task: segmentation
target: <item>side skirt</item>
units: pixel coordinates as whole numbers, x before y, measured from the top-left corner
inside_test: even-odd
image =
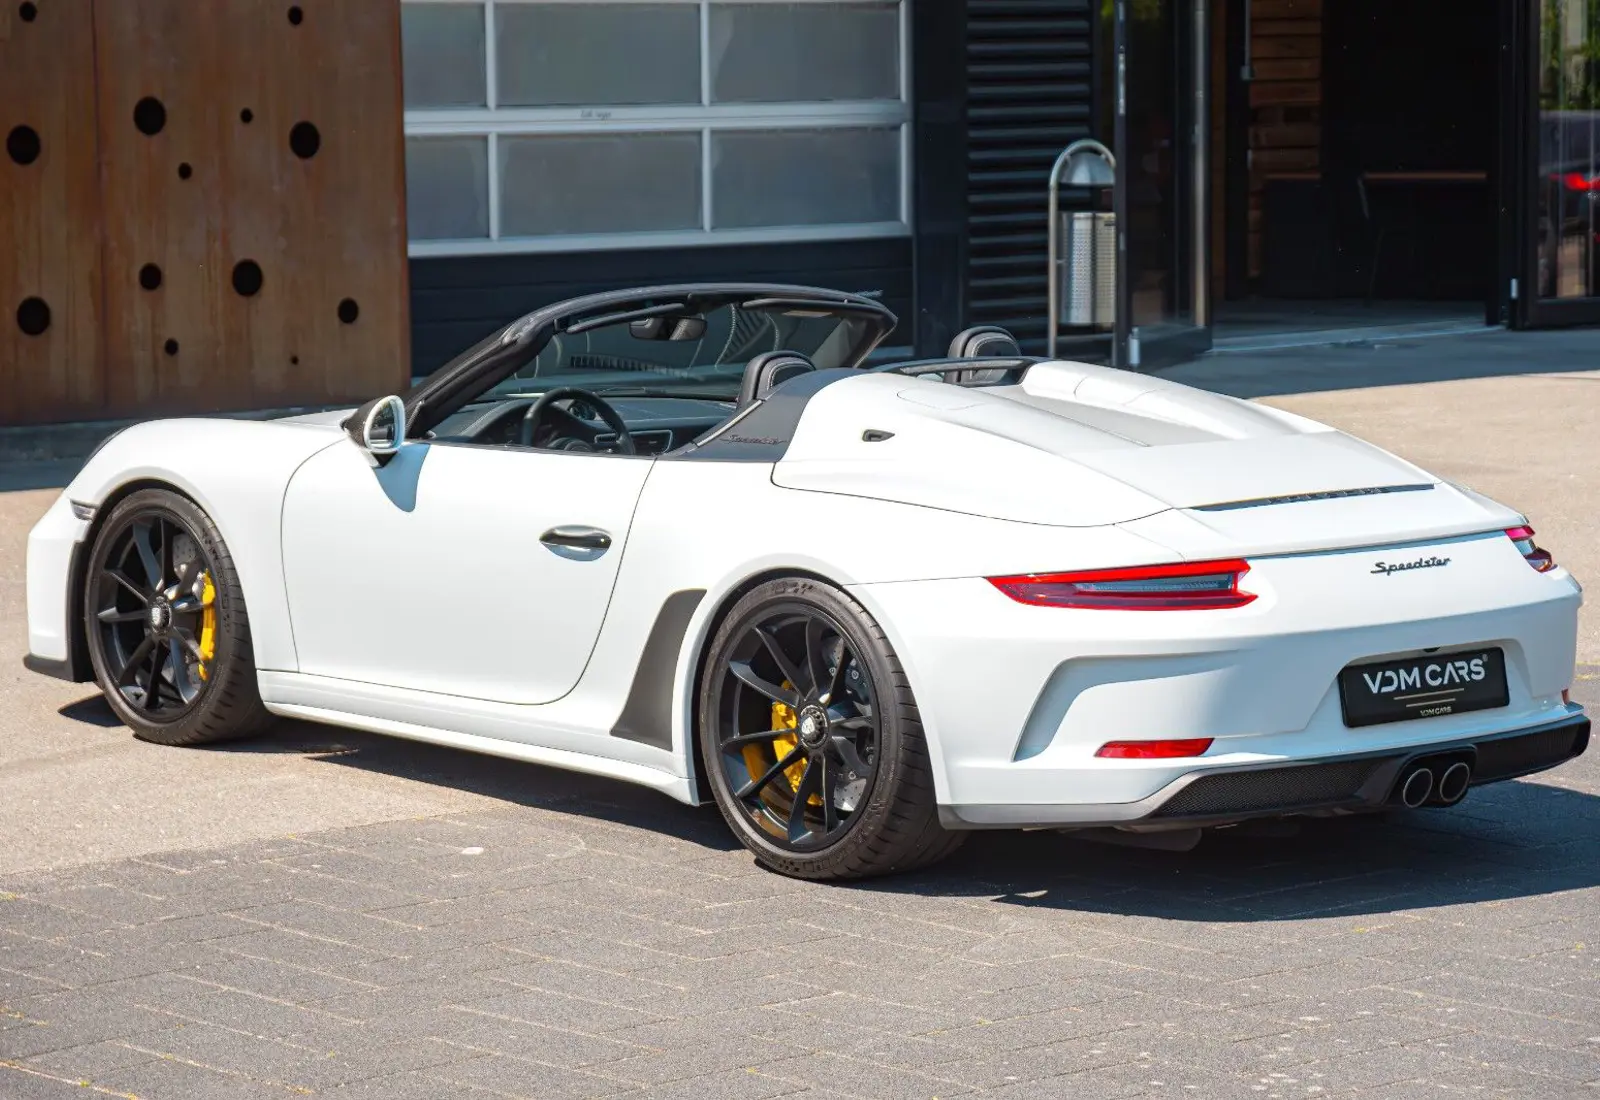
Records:
[[[393,736],[593,775],[608,777],[653,788],[681,802],[695,804],[690,780],[643,765],[578,752],[432,728],[388,719],[376,718],[307,705],[268,702],[266,706],[269,711],[280,716]]]

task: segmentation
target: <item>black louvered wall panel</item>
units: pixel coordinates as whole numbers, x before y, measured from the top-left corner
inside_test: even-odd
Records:
[[[1015,333],[1030,352],[1043,349],[1047,323],[1047,182],[1052,163],[1067,143],[1095,134],[1095,14],[1092,0],[967,0],[967,185],[968,197],[965,299],[968,324],[1000,324]],[[1061,209],[1086,208],[1091,200],[1087,192],[1063,189]]]

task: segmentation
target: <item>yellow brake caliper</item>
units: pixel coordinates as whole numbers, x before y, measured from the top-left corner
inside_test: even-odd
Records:
[[[201,594],[202,614],[198,640],[198,674],[202,680],[207,680],[209,673],[209,666],[215,654],[216,626],[215,590],[208,571],[202,574],[202,590]]]
[[[779,735],[772,739],[774,760],[781,760],[799,744],[795,731],[799,717],[794,709],[781,702],[772,702],[771,707],[772,730]],[[742,751],[751,777],[758,777],[764,774],[770,765],[765,762],[758,744],[746,744]],[[805,760],[798,760],[784,770],[784,776],[789,782],[792,791],[797,793],[805,772]],[[821,806],[821,798],[813,793],[807,800],[808,805]],[[792,691],[792,686],[786,679],[782,686]]]

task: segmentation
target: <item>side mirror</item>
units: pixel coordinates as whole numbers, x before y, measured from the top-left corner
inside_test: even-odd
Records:
[[[365,453],[373,466],[382,466],[399,451],[405,440],[405,407],[401,398],[391,395],[370,401],[358,408],[345,424],[346,432]]]

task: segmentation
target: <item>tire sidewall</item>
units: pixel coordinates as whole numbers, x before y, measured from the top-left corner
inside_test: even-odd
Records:
[[[198,506],[182,495],[166,490],[148,489],[137,491],[117,504],[96,536],[84,580],[83,617],[88,638],[89,655],[96,680],[116,716],[138,735],[163,741],[185,741],[205,723],[216,706],[221,683],[236,672],[241,632],[237,628],[242,613],[233,596],[232,561],[212,521]],[[197,703],[181,715],[168,721],[155,721],[133,709],[113,683],[105,658],[96,608],[99,575],[112,542],[123,533],[135,515],[159,512],[180,523],[199,545],[211,570],[217,616],[214,652],[210,672]]]
[[[810,876],[826,875],[832,867],[851,862],[861,849],[869,845],[888,818],[899,782],[904,738],[913,731],[906,728],[915,718],[907,715],[896,694],[893,672],[883,645],[868,632],[872,622],[865,611],[834,588],[815,581],[797,578],[768,582],[751,591],[732,607],[714,636],[702,674],[697,731],[716,803],[736,835],[763,863],[778,870]],[[866,665],[872,681],[873,706],[878,722],[878,762],[867,798],[842,836],[824,848],[799,852],[780,846],[750,820],[734,795],[723,769],[718,724],[719,700],[728,648],[758,620],[783,611],[786,607],[825,613],[841,631],[852,654]]]

